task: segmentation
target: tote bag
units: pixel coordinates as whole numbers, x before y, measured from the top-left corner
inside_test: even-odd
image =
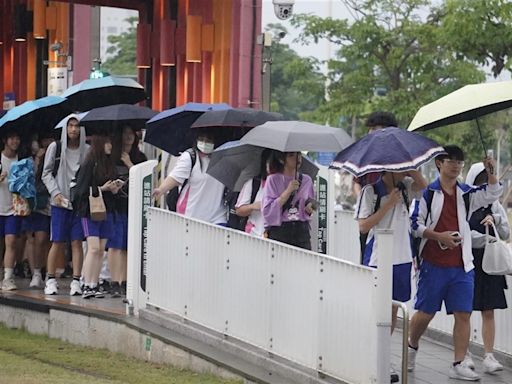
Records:
[[[491,223],[495,234],[495,238],[489,235],[489,226],[486,226],[486,241],[482,264],[483,271],[490,275],[503,275],[512,274],[512,252],[508,244],[503,241],[499,238],[499,235],[494,223]]]
[[[106,220],[107,215],[106,211],[106,207],[103,198],[102,193],[100,188],[98,188],[98,197],[93,196],[92,187],[90,188],[89,203],[89,209],[90,217],[92,221],[102,221]]]

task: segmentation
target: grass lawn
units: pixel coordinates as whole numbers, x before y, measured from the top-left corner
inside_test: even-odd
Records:
[[[35,336],[23,331],[10,329],[0,326],[0,383],[19,384],[72,384],[134,383],[138,384],[142,383],[217,384],[232,384],[240,382],[221,379],[210,375],[200,374],[163,365],[148,363],[104,350],[81,347],[43,336]]]

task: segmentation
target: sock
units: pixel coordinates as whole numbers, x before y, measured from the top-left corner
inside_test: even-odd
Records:
[[[73,275],[73,280],[80,281],[80,276],[77,276]]]
[[[52,274],[48,273],[47,276],[47,280],[54,279],[55,279],[55,274]]]
[[[4,270],[4,278],[5,280],[13,278],[13,276],[14,268],[7,268],[7,266]]]
[[[33,273],[33,275],[37,275],[41,276],[42,275],[41,268],[34,268]]]
[[[417,351],[419,347],[415,347],[417,348],[411,346],[410,342],[409,344],[408,342],[408,347]]]
[[[461,361],[458,361],[453,363],[453,367],[457,366],[457,365],[461,364]]]

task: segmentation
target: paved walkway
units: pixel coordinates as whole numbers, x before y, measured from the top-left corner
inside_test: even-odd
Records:
[[[422,338],[419,351],[416,360],[416,367],[415,371],[409,374],[408,384],[455,384],[465,382],[448,378],[448,372],[450,365],[453,360],[453,350],[447,346],[427,339]],[[475,356],[474,359],[476,366],[476,372],[481,375],[481,383],[489,384],[500,383],[512,384],[512,370],[507,367],[501,372],[496,375],[491,375],[483,373],[482,364],[482,360]],[[392,344],[392,362],[398,372],[401,368],[402,338],[401,332],[395,332]]]

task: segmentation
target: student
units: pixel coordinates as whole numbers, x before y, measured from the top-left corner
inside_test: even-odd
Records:
[[[8,132],[2,137],[3,145],[3,149],[1,153],[0,188],[0,231],[1,245],[0,254],[3,254],[4,276],[2,284],[2,290],[9,291],[17,289],[14,279],[14,269],[16,261],[16,238],[20,232],[21,228],[21,216],[14,216],[13,201],[13,196],[8,187],[7,178],[12,164],[19,159],[17,152],[20,145],[20,138],[18,134],[14,132]]]
[[[489,275],[482,270],[482,263],[486,238],[484,227],[494,223],[501,239],[506,241],[510,235],[510,228],[505,208],[496,200],[493,204],[481,207],[472,214],[469,221],[472,235],[472,243],[475,268],[475,276],[473,306],[473,311],[481,311],[482,321],[482,335],[484,346],[484,355],[483,364],[484,372],[491,374],[503,370],[503,366],[493,356],[495,333],[494,309],[507,309],[507,304],[504,290],[508,287],[504,276]],[[488,179],[483,163],[479,162],[472,165],[466,177],[466,184],[480,186],[487,183]],[[475,365],[469,353],[464,360],[470,368],[474,369]],[[492,235],[492,228],[488,228],[491,235]]]
[[[423,193],[422,199],[416,201],[411,216],[413,230],[417,236],[422,238],[419,250],[422,260],[419,275],[415,306],[416,311],[411,320],[409,339],[409,371],[414,370],[416,357],[420,339],[444,301],[447,314],[453,314],[455,322],[453,335],[454,349],[454,361],[449,370],[449,377],[457,379],[475,381],[479,380],[479,376],[463,361],[468,348],[470,333],[470,318],[473,306],[474,277],[471,232],[467,219],[477,209],[492,203],[498,199],[503,191],[494,172],[495,167],[494,160],[486,157],[484,164],[488,177],[489,184],[478,188],[457,182],[464,165],[464,152],[457,146],[445,146],[446,153],[437,157],[435,161],[440,175]]]
[[[310,230],[310,224],[311,216],[316,209],[312,180],[309,175],[297,173],[302,161],[302,156],[300,152],[285,152],[273,151],[269,161],[269,168],[270,174],[267,178],[262,199],[262,213],[268,238],[306,249],[311,249]]]
[[[112,297],[118,297],[125,294],[126,289],[127,269],[127,249],[128,227],[128,184],[129,170],[133,165],[138,164],[147,160],[146,156],[139,150],[139,141],[135,130],[129,126],[125,126],[120,134],[114,137],[112,156],[115,162],[117,158],[116,169],[117,177],[123,181],[123,185],[119,191],[115,196],[115,210],[113,218],[113,229],[112,234],[107,243],[108,253],[108,262],[111,275],[111,291]]]
[[[68,241],[71,242],[73,273],[73,279],[70,286],[70,296],[82,294],[79,281],[81,273],[83,256],[82,243],[84,237],[79,217],[70,202],[70,184],[84,159],[89,146],[85,143],[86,137],[84,128],[80,127],[78,116],[73,115],[67,121],[66,128],[62,130],[61,140],[50,144],[46,152],[42,174],[42,179],[51,197],[51,240],[52,244],[48,254],[47,267],[47,280],[44,291],[45,295],[54,295],[58,293],[58,285],[55,277],[57,260],[64,257]]]
[[[170,190],[177,187],[181,187],[176,212],[184,215],[211,223],[225,226],[227,222],[227,208],[224,203],[224,185],[217,180],[206,173],[209,163],[211,154],[215,147],[214,136],[211,129],[203,129],[197,128],[198,135],[195,147],[182,153],[175,166],[171,171],[169,175],[158,188],[153,191],[153,198],[158,199]]]
[[[114,196],[123,185],[122,180],[118,179],[114,163],[111,157],[112,145],[110,137],[102,135],[93,135],[91,141],[91,147],[84,162],[77,173],[76,178],[76,183],[73,187],[73,203],[82,219],[82,229],[87,242],[87,252],[84,260],[83,271],[84,286],[82,297],[88,299],[94,297],[101,298],[105,296],[98,286],[100,273],[102,266],[103,256],[107,241],[112,235],[113,226]],[[106,219],[101,221],[93,221],[90,215],[89,197],[92,191],[93,196],[98,196],[101,191],[106,210]]]

